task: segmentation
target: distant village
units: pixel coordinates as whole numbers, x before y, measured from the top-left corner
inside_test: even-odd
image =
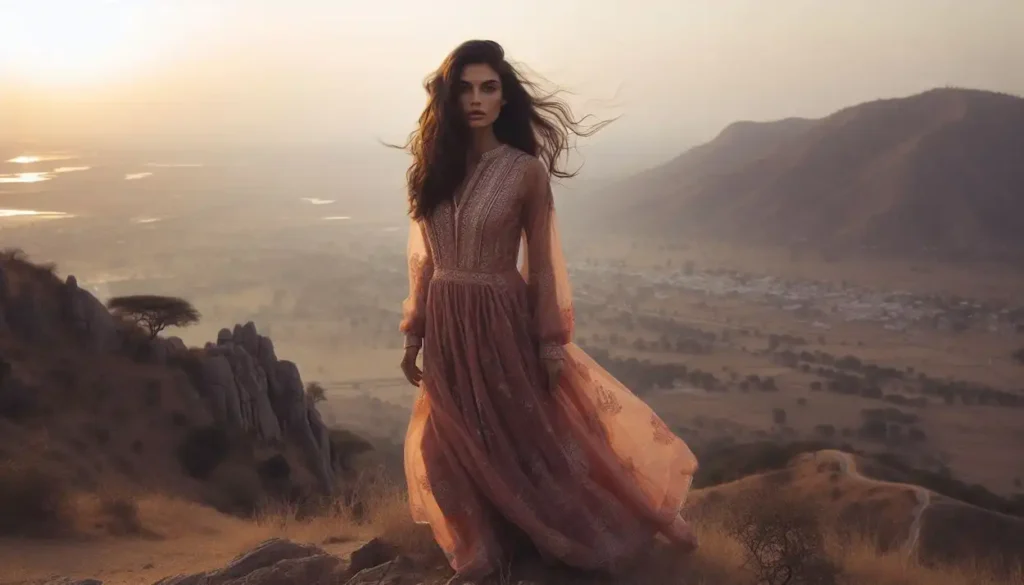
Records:
[[[695,271],[685,268],[673,271],[662,269],[644,271],[633,268],[588,262],[570,265],[576,297],[585,298],[605,295],[610,284],[621,287],[630,297],[669,298],[681,291],[703,293],[712,297],[741,297],[745,300],[773,306],[794,313],[796,317],[822,329],[829,329],[828,321],[869,322],[880,324],[886,329],[900,331],[913,327],[959,332],[969,329],[981,329],[993,333],[1024,333],[1024,303],[1013,306],[999,305],[950,296],[921,295],[903,291],[877,291],[854,286],[847,283],[796,281],[770,276],[756,276],[733,271]]]

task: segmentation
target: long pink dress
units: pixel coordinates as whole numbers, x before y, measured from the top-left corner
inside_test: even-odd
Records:
[[[410,293],[403,306],[401,328],[410,344],[423,346],[423,378],[405,440],[405,468],[412,514],[416,522],[428,523],[454,570],[466,574],[489,571],[508,558],[509,534],[526,535],[543,555],[582,569],[615,571],[627,565],[659,533],[681,541],[690,534],[680,512],[698,464],[686,444],[644,403],[571,342],[574,325],[570,288],[557,230],[548,172],[540,160],[505,144],[486,153],[466,182],[458,203],[443,203],[425,222],[412,222],[408,247]],[[556,389],[548,391],[543,359],[564,359],[563,373]],[[523,269],[516,268],[521,236],[525,237],[526,252]]]

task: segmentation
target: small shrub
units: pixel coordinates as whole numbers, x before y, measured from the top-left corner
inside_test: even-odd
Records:
[[[216,489],[216,494],[210,503],[219,511],[223,513],[245,517],[250,517],[257,513],[261,506],[267,503],[265,494],[261,488],[260,479],[257,472],[250,467],[240,467],[238,468],[221,468],[209,481]]]
[[[38,396],[34,389],[26,385],[19,380],[9,376],[5,380],[2,372],[0,372],[0,417],[17,422],[23,421],[41,413],[43,409]],[[7,364],[0,360],[0,368]]]
[[[840,570],[827,556],[823,534],[820,511],[804,499],[787,492],[765,488],[748,495],[734,503],[734,508],[726,523],[726,530],[740,545],[744,559],[744,567],[758,585],[793,585],[798,584],[831,585],[838,581]]]
[[[326,391],[322,384],[314,381],[308,383],[305,389],[307,397],[310,403],[314,404],[328,400],[326,399]]]
[[[773,411],[773,422],[777,425],[785,425],[787,420],[787,414],[785,410],[781,408],[774,408]]]
[[[43,537],[54,536],[65,531],[71,525],[72,509],[70,495],[62,481],[58,478],[33,467],[24,467],[11,464],[0,464],[0,535]]]
[[[815,426],[815,432],[823,437],[828,438],[832,438],[836,436],[837,432],[836,427],[831,424],[820,424]]]
[[[161,395],[162,385],[160,380],[154,379],[147,381],[144,392],[144,403],[146,407],[153,408],[158,407],[161,402]]]
[[[330,429],[329,438],[331,449],[332,465],[334,469],[344,472],[352,471],[354,458],[364,452],[373,450],[373,446],[365,440],[351,432],[340,429]]]
[[[291,466],[285,457],[280,454],[276,454],[259,463],[257,467],[257,472],[261,479],[266,483],[284,482],[290,478],[291,470]]]
[[[174,427],[182,428],[188,426],[189,420],[187,416],[183,413],[178,411],[174,411],[171,415],[170,419],[171,423]]]
[[[230,445],[227,434],[221,429],[213,426],[207,426],[190,431],[178,448],[177,453],[178,459],[183,468],[189,475],[198,479],[206,479],[227,457]]]
[[[106,527],[109,533],[118,536],[143,534],[144,530],[139,515],[139,510],[135,500],[127,496],[107,496],[101,497],[100,510],[107,523]]]

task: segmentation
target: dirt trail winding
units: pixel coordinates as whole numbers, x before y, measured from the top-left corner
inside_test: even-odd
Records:
[[[920,536],[923,514],[931,503],[931,492],[923,487],[910,484],[884,481],[864,476],[858,470],[855,459],[848,453],[836,450],[826,450],[815,453],[815,459],[830,458],[839,464],[841,473],[847,476],[870,484],[914,490],[917,502],[912,511],[912,520],[907,538],[902,548],[906,556],[911,556],[915,553]]]

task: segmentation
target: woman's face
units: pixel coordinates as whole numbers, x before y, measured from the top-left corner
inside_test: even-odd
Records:
[[[461,109],[470,128],[484,128],[493,124],[498,117],[504,104],[500,77],[496,71],[487,64],[471,64],[463,68],[459,85],[459,98]]]

